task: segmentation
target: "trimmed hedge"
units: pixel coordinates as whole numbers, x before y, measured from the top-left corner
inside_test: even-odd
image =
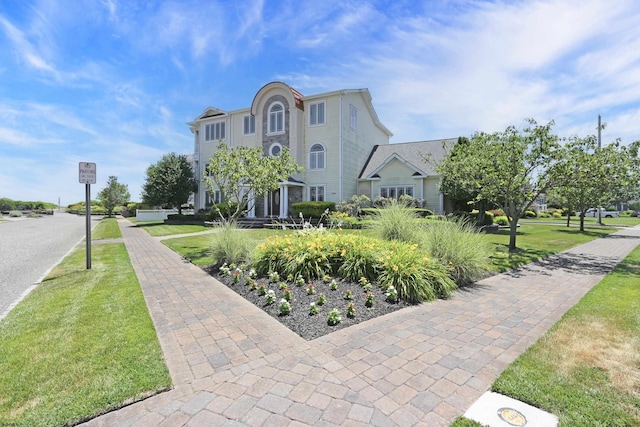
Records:
[[[336,204],[333,202],[319,202],[311,201],[309,202],[303,202],[293,203],[291,206],[290,211],[293,217],[296,218],[301,214],[306,219],[310,218],[314,218],[318,219],[324,214],[327,209],[331,212],[336,211]]]

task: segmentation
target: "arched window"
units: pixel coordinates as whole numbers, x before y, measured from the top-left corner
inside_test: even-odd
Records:
[[[317,143],[311,146],[309,157],[309,169],[314,170],[321,169],[325,169],[325,149],[323,145],[319,143]]]
[[[274,102],[269,109],[269,126],[268,133],[279,133],[284,132],[284,109],[283,104],[279,102]]]

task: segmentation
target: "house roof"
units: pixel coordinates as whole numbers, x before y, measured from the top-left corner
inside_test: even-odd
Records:
[[[379,178],[378,172],[394,159],[399,160],[415,171],[413,176],[437,176],[438,174],[435,170],[434,165],[423,160],[423,155],[430,154],[433,163],[437,163],[443,160],[454,143],[457,142],[457,138],[401,143],[378,145],[374,146],[371,154],[358,178],[367,180]]]

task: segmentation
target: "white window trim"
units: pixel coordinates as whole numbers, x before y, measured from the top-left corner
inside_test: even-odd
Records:
[[[277,142],[274,142],[269,146],[268,153],[269,156],[274,156],[274,153],[273,155],[272,151],[274,147],[279,147],[279,149],[280,149],[278,154],[282,153],[283,148],[281,144]]]
[[[323,126],[326,125],[327,121],[327,113],[326,100],[319,100],[309,104],[308,125],[311,127],[319,126]],[[323,121],[321,122],[312,123],[311,120],[311,114],[312,106],[316,105],[315,106],[319,105],[323,105]],[[316,116],[317,114],[317,107],[316,109]]]
[[[307,193],[307,197],[308,201],[315,201],[311,199],[311,192],[312,188],[315,188],[317,192],[318,187],[323,189],[323,200],[321,201],[327,201],[327,195],[326,184],[315,184],[313,185],[309,185],[308,188]]]
[[[326,147],[323,143],[319,142],[314,142],[309,149],[308,156],[308,170],[311,171],[322,171],[326,170],[327,162],[327,151]],[[323,152],[323,167],[321,168],[312,168],[311,165],[311,158],[313,153],[318,153],[316,152],[312,152],[311,149],[316,145],[320,145],[323,149],[322,154]]]
[[[358,109],[350,103],[349,110],[349,125],[351,130],[355,132],[357,132],[358,128]],[[355,112],[355,126],[353,119],[352,112]]]
[[[255,130],[255,116],[254,116],[250,114],[243,116],[243,135],[251,135],[256,133]],[[248,118],[249,122],[249,130],[247,133],[247,130],[245,126],[245,122]],[[253,124],[253,129],[251,129],[251,124]]]
[[[204,126],[204,130],[203,134],[205,142],[214,142],[224,140],[226,139],[226,120],[217,121],[205,124]],[[207,130],[216,128],[216,126],[220,126],[219,131],[220,134],[225,133],[221,138],[210,137],[212,132],[209,133],[210,138],[207,138]]]
[[[279,101],[274,101],[269,107],[267,115],[267,135],[276,135],[285,133],[286,123],[285,124],[286,118],[285,111],[286,111],[285,107],[283,103]],[[272,110],[275,105],[280,105],[282,108],[281,115],[282,113],[282,130],[277,130],[273,131],[271,128],[271,118]]]
[[[415,186],[413,185],[386,185],[382,186],[378,186],[378,196],[382,197],[386,197],[382,195],[382,191],[383,189],[387,190],[387,195],[389,189],[394,189],[395,195],[394,199],[398,200],[399,198],[398,193],[398,189],[402,188],[403,190],[403,194],[407,194],[405,189],[411,188],[412,195],[410,196],[415,197]],[[386,196],[387,199],[390,196]]]

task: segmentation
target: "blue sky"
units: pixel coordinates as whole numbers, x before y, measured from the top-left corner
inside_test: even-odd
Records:
[[[227,110],[248,107],[259,88],[271,81],[284,81],[306,95],[347,88],[369,88],[380,120],[394,133],[392,143],[471,135],[475,131],[496,132],[530,117],[542,123],[555,119],[555,132],[562,136],[595,134],[598,113],[607,125],[602,135],[604,144],[619,138],[625,145],[640,138],[640,4],[635,0],[542,0],[538,1],[392,0],[368,1],[334,0],[216,0],[136,1],[128,0],[13,0],[0,2],[0,197],[67,204],[84,200],[84,185],[78,183],[78,162],[96,162],[98,181],[92,188],[94,198],[112,174],[129,187],[133,200],[139,200],[146,168],[168,152],[192,153],[194,141],[186,123],[211,106]]]

